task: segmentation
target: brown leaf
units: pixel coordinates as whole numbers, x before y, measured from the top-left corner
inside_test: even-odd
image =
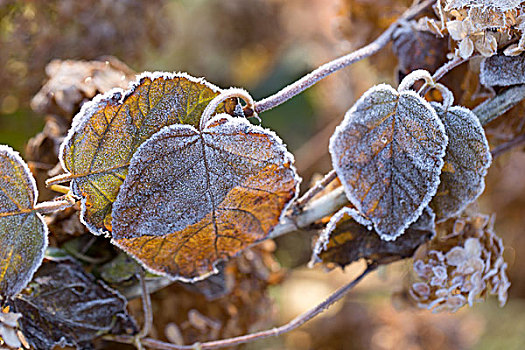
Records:
[[[439,37],[429,32],[415,28],[415,24],[411,22],[399,27],[393,34],[393,38],[392,47],[394,52],[398,59],[400,72],[403,76],[417,69],[424,69],[431,72],[435,71],[448,60],[446,56],[448,49],[448,39]]]
[[[92,99],[97,93],[105,93],[114,88],[120,88],[124,89],[128,87],[129,82],[135,78],[135,73],[122,62],[113,57],[108,57],[106,61],[95,61],[53,60],[46,67],[46,73],[49,79],[41,89],[33,98],[31,102],[32,109],[38,113],[58,115],[63,117],[69,120],[79,109],[82,102]]]
[[[60,158],[63,168],[68,172],[67,176],[71,181],[71,189],[74,195],[82,198],[82,214],[81,218],[92,233],[97,235],[111,231],[111,213],[113,202],[116,198],[120,187],[126,176],[131,158],[141,144],[164,126],[179,123],[197,126],[203,110],[212,99],[219,94],[220,89],[202,79],[197,79],[185,74],[155,73],[145,73],[129,91],[111,91],[104,95],[100,95],[90,102],[85,104],[75,118],[71,130],[62,144]],[[219,106],[220,111],[232,112],[237,100],[229,99]]]
[[[292,165],[293,158],[276,135],[260,127],[252,125],[243,118],[232,118],[223,114],[213,119],[201,132],[190,125],[178,124],[165,128],[144,143],[132,158],[129,173],[121,188],[113,209],[113,242],[132,255],[151,271],[185,281],[193,281],[204,278],[216,271],[214,266],[221,260],[225,260],[254,243],[266,238],[296,194],[299,181]]]
[[[353,208],[345,207],[334,215],[316,242],[310,266],[317,262],[328,263],[335,263],[342,267],[363,258],[370,262],[381,264],[385,264],[412,256],[417,248],[435,235],[434,221],[435,217],[431,210],[427,208],[419,219],[406,230],[405,234],[393,241],[384,241],[372,228],[371,223],[364,218]]]

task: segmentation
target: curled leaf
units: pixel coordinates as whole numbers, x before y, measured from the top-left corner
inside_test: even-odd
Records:
[[[293,157],[274,133],[257,126],[252,125],[243,118],[233,118],[222,114],[210,121],[203,130],[199,131],[192,126],[177,124],[163,129],[143,144],[132,158],[129,173],[121,188],[113,209],[113,243],[137,258],[148,269],[175,279],[190,281],[204,278],[214,271],[218,261],[229,258],[250,245],[267,237],[296,193],[299,180],[292,165]]]
[[[467,108],[455,106],[445,110],[439,103],[431,103],[444,124],[449,140],[442,170],[440,183],[436,194],[430,204],[439,220],[458,215],[464,208],[478,197],[484,191],[484,179],[491,162],[491,156],[488,143],[483,128],[475,114]]]
[[[342,267],[363,258],[370,262],[384,264],[406,258],[411,257],[419,246],[429,240],[435,235],[434,214],[428,207],[417,221],[410,226],[403,235],[395,241],[384,241],[376,234],[371,234],[372,226],[354,208],[344,207],[333,215],[326,227],[322,232],[316,243],[309,266],[312,267],[316,262],[329,263],[335,263]]]
[[[101,283],[97,282],[76,263],[70,261],[52,262],[47,260],[35,274],[28,293],[22,293],[13,300],[14,309],[24,316],[18,321],[22,331],[28,342],[36,349],[52,349],[56,346],[74,346],[78,349],[85,349],[90,348],[90,343],[96,338],[105,334],[132,334],[137,332],[136,323],[126,312],[126,300],[116,292]]]
[[[201,79],[197,79],[185,74],[145,73],[139,77],[139,81],[127,91],[113,90],[86,103],[74,119],[69,134],[62,144],[60,159],[63,168],[69,173],[66,178],[71,179],[71,189],[74,195],[82,198],[82,212],[81,219],[92,232],[97,235],[111,231],[111,217],[112,205],[116,198],[120,187],[126,176],[131,158],[141,144],[164,126],[180,123],[197,126],[203,111],[209,102],[220,93],[219,88]],[[236,104],[234,100],[227,100],[219,107],[220,111],[232,112]]]
[[[433,72],[446,62],[446,55],[448,51],[448,40],[432,33],[421,29],[414,22],[409,22],[400,26],[393,34],[392,50],[397,57],[400,72],[403,76],[417,69],[423,69]]]
[[[334,168],[340,178],[350,202],[363,214],[371,220],[377,233],[385,240],[393,240],[402,234],[407,227],[419,217],[437,190],[447,139],[443,124],[432,107],[424,100],[412,91],[398,92],[387,85],[379,85],[366,92],[347,113],[342,124],[338,126],[330,141],[330,151]]]
[[[38,194],[35,181],[26,164],[18,154],[9,147],[0,145],[0,297],[12,297],[22,290],[27,284],[42,261],[47,244],[47,227],[41,215],[34,210]]]

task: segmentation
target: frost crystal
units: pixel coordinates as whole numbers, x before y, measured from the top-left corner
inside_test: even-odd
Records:
[[[502,241],[493,231],[493,221],[486,216],[479,215],[471,217],[463,217],[448,221],[442,226],[443,232],[430,242],[425,254],[416,258],[413,265],[416,273],[422,281],[413,284],[409,292],[417,302],[419,307],[429,309],[435,312],[446,310],[454,312],[468,303],[469,306],[481,301],[489,294],[498,296],[500,307],[504,305],[507,299],[507,291],[510,285],[506,273],[507,264],[503,260],[503,253],[504,249]]]

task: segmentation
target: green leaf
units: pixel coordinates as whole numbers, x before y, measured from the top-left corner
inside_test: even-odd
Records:
[[[203,111],[210,101],[220,93],[219,88],[203,80],[184,74],[154,73],[144,73],[135,85],[126,92],[118,89],[99,96],[84,105],[73,121],[72,128],[61,146],[60,159],[62,166],[68,173],[65,178],[71,180],[72,193],[82,199],[81,221],[96,235],[109,233],[112,229],[111,219],[112,205],[127,174],[131,157],[142,143],[165,126],[179,123],[197,126]],[[237,102],[231,99],[223,103],[218,110],[232,113]]]
[[[35,181],[26,164],[18,154],[9,147],[0,145],[0,297],[12,297],[22,290],[27,284],[42,261],[47,244],[47,227],[42,218],[34,209],[38,195]]]
[[[393,240],[402,234],[408,226],[418,218],[436,192],[438,186],[447,140],[443,124],[432,107],[413,91],[396,91],[392,87],[383,84],[372,88],[363,95],[347,113],[342,124],[338,126],[330,141],[330,151],[334,168],[343,185],[350,202],[365,216],[370,219],[377,233],[385,240]]]

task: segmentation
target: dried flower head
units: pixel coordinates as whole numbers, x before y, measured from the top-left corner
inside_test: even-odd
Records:
[[[503,253],[504,249],[502,241],[493,231],[493,220],[487,216],[478,214],[470,217],[462,217],[450,220],[442,224],[438,229],[438,235],[428,245],[425,251],[418,251],[414,260],[414,271],[423,280],[412,285],[410,293],[417,302],[419,307],[427,308],[436,312],[446,310],[454,312],[466,304],[472,306],[474,302],[482,301],[488,294],[497,295],[501,307],[507,301],[507,291],[510,285],[506,273],[507,264],[503,260]]]
[[[441,35],[448,32],[452,40],[456,43],[455,54],[466,59],[476,52],[486,57],[490,57],[496,53],[498,48],[504,47],[511,43],[503,52],[507,55],[518,55],[525,50],[525,1],[514,0],[439,0],[434,7],[439,20],[424,18],[419,22],[428,30],[436,34]]]
[[[19,313],[10,312],[8,307],[0,311],[0,345],[3,345],[2,349],[18,349],[22,347],[29,348],[29,347],[24,337],[18,328],[18,319],[23,316]]]

